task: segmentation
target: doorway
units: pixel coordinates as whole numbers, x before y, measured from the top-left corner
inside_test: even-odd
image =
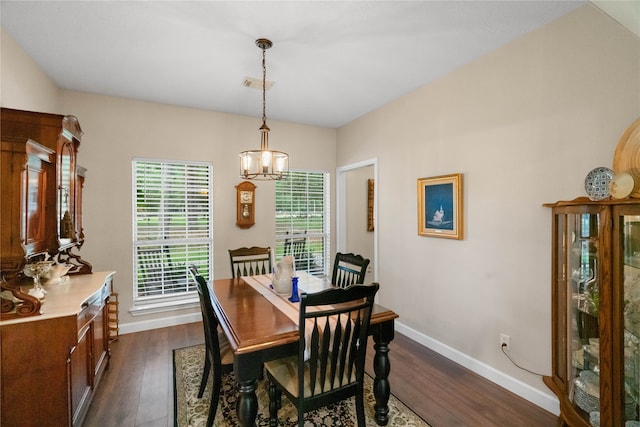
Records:
[[[370,159],[364,161],[343,166],[336,169],[336,238],[337,252],[352,252],[360,254],[371,260],[368,271],[366,282],[378,281],[378,265],[377,261],[378,251],[378,178],[377,159]],[[373,181],[373,204],[371,215],[369,209],[369,180]]]

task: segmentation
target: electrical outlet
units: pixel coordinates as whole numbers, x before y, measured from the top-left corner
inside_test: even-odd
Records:
[[[510,349],[510,336],[506,334],[502,333],[499,335],[500,347],[503,348],[503,347],[508,350]]]

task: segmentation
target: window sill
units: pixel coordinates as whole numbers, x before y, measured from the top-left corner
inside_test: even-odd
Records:
[[[132,307],[128,312],[133,316],[137,316],[150,314],[178,310],[190,309],[199,307],[199,300],[197,296],[187,299],[155,302],[147,302],[149,303],[139,302]]]

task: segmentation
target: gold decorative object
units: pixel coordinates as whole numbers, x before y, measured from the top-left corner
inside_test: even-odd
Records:
[[[61,227],[60,234],[60,238],[75,238],[75,233],[73,223],[68,209],[64,214],[61,222],[60,229]]]
[[[632,197],[640,197],[640,117],[627,128],[621,137],[616,147],[614,154],[613,169],[616,174],[627,173],[633,177],[635,183],[633,191],[630,195]]]

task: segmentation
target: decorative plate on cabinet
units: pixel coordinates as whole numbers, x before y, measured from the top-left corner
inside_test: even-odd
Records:
[[[590,199],[595,201],[607,199],[610,195],[610,191],[609,187],[614,175],[613,171],[611,169],[604,167],[599,167],[590,171],[585,178],[585,189]]]
[[[622,172],[624,173],[619,173],[614,176],[610,183],[610,192],[612,197],[616,199],[622,199],[627,197],[633,192],[635,183],[633,178],[630,173]]]
[[[613,163],[613,169],[616,174],[625,172],[630,174],[634,178],[635,182],[640,184],[640,117],[627,128],[621,137],[615,149]],[[633,197],[640,197],[640,188],[634,187],[634,191],[630,195]]]

